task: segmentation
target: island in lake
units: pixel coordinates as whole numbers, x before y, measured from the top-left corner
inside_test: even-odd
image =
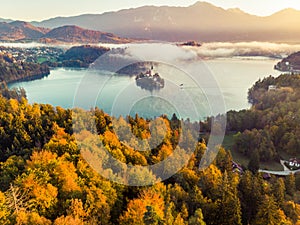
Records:
[[[136,77],[136,85],[142,88],[143,89],[150,90],[148,91],[158,90],[162,88],[164,88],[165,83],[163,78],[161,78],[159,74],[157,72],[153,74],[152,75],[153,69],[153,65],[150,69],[144,73],[142,72],[138,75]]]

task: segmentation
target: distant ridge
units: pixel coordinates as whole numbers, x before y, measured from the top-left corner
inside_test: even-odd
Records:
[[[68,25],[75,25],[87,29],[110,32],[123,37],[148,39],[168,41],[186,41],[190,40],[203,41],[263,41],[286,42],[298,42],[300,33],[300,11],[292,9],[286,9],[278,12],[270,16],[262,17],[248,14],[239,9],[224,9],[205,2],[198,2],[188,7],[147,6],[131,9],[126,9],[115,12],[109,12],[101,14],[90,14],[68,17],[59,17],[39,22],[32,22],[32,25],[53,28]]]
[[[32,39],[37,39],[41,37],[51,29],[45,28],[36,27],[29,23],[21,21],[15,21],[10,23],[4,22],[0,22],[0,39],[3,40],[11,40]]]
[[[14,41],[31,40],[43,42],[49,42],[53,43],[57,42],[78,43],[97,43],[101,42],[108,43],[127,43],[132,41],[131,39],[123,38],[117,36],[111,33],[89,30],[81,28],[77,26],[72,25],[59,27],[52,30],[48,28],[36,27],[29,23],[21,21],[14,21],[9,23],[5,22],[0,22],[0,40],[5,41]]]
[[[122,38],[118,37],[111,33],[107,33],[103,32],[84,29],[77,26],[71,25],[60,27],[53,29],[44,35],[43,38],[60,41],[62,42],[85,43],[97,43],[101,42],[110,43],[127,43],[131,41],[130,39]]]

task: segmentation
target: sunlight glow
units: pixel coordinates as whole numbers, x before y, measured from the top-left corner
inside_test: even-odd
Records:
[[[63,1],[57,0],[43,0],[39,1],[31,0],[26,1],[22,0],[16,0],[12,2],[8,1],[1,2],[0,13],[0,18],[5,18],[9,19],[30,21],[35,20],[42,20],[60,16],[67,16],[91,13],[97,14],[105,12],[138,7],[146,5],[154,5],[159,6],[163,5],[176,6],[190,6],[197,2],[194,0],[138,0],[121,0],[123,1],[115,0],[106,1],[92,0],[72,0],[74,1],[67,0]],[[206,0],[207,2],[226,9],[231,8],[239,8],[248,13],[263,16],[270,15],[280,10],[287,8],[292,8],[300,10],[300,1],[294,0],[220,0]]]

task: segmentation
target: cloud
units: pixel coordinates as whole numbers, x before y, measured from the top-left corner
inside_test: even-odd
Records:
[[[241,42],[237,43],[221,42],[216,42],[214,43],[205,43],[200,47],[183,47],[186,49],[196,52],[199,58],[220,58],[225,57],[248,56],[260,56],[276,58],[281,58],[285,57],[293,52],[300,51],[300,45],[282,44],[273,43],[265,42]]]
[[[9,48],[28,48],[45,47],[51,47],[62,48],[67,49],[72,47],[74,45],[70,44],[66,43],[67,44],[47,44],[35,42],[26,43],[10,42],[0,42],[0,46],[1,46]]]
[[[193,59],[197,58],[197,54],[196,52],[187,50],[188,49],[181,48],[174,44],[166,43],[144,43],[142,44],[131,44],[126,50],[127,53],[132,55],[143,60],[156,59],[154,60],[161,61],[175,62],[178,60],[184,61]]]
[[[267,42],[239,42],[235,43],[225,42],[214,42],[210,43],[203,43],[201,47],[197,47],[185,46],[180,47],[174,44],[170,43],[141,43],[127,44],[124,57],[127,55],[133,56],[142,60],[152,59],[156,59],[159,61],[163,61],[182,62],[193,61],[201,59],[219,58],[240,57],[258,57],[279,58],[283,58],[297,51],[300,51],[300,44],[271,43]]]

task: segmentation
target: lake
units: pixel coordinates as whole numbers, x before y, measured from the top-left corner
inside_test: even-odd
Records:
[[[162,114],[172,115],[175,111],[182,118],[200,119],[213,114],[222,113],[229,110],[238,110],[245,109],[250,107],[247,100],[247,95],[248,89],[259,79],[270,75],[277,76],[281,73],[272,69],[278,60],[267,58],[231,58],[220,58],[216,59],[202,60],[201,63],[210,74],[202,76],[200,72],[191,78],[186,71],[166,65],[159,65],[156,69],[166,82],[165,88],[151,92],[147,90],[142,89],[135,84],[135,77],[123,76],[118,76],[101,71],[88,70],[82,69],[67,69],[61,68],[52,70],[49,76],[42,79],[26,82],[20,82],[12,84],[8,87],[23,87],[26,91],[29,103],[46,103],[67,108],[80,107],[88,109],[92,107],[97,106],[107,112],[115,116],[139,113],[143,116],[148,117],[158,116]],[[208,76],[212,77],[214,84],[206,84],[206,80]],[[214,96],[215,100],[211,100],[210,96]]]

